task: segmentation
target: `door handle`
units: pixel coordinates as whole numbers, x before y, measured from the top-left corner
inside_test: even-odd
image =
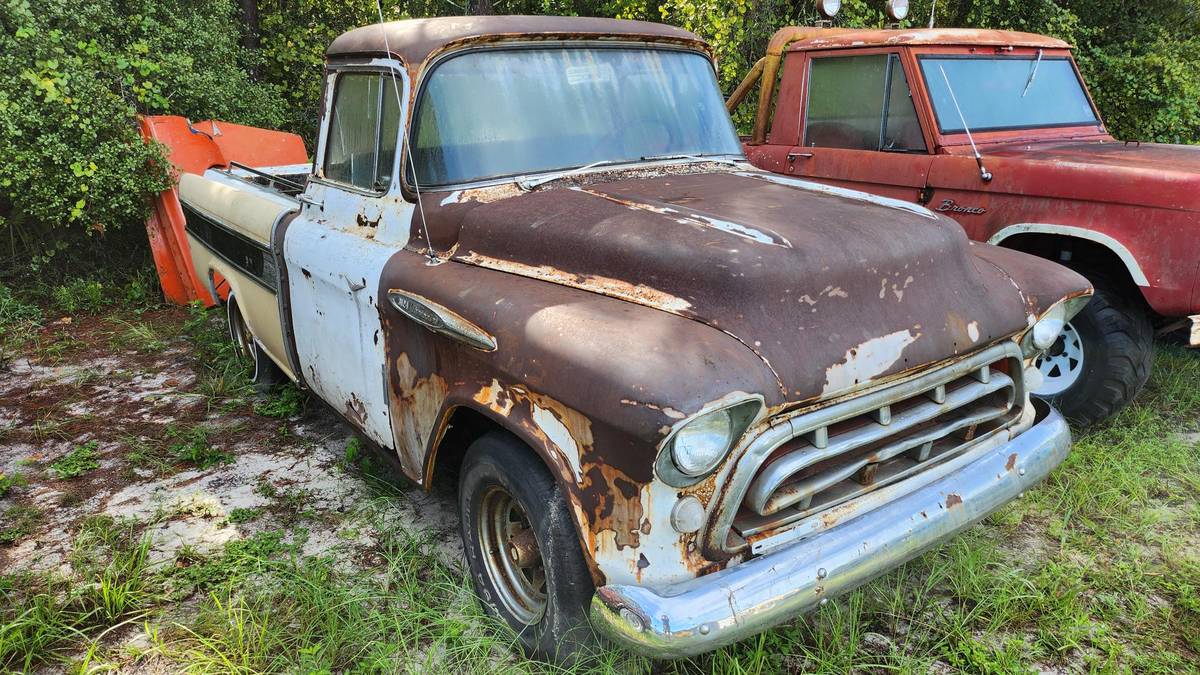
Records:
[[[366,287],[365,281],[357,281],[353,280],[345,274],[343,272],[342,276],[351,292],[357,293]]]
[[[810,158],[814,156],[812,152],[789,152],[786,157],[788,162],[790,163],[794,162],[797,158]]]
[[[319,209],[323,210],[323,201],[318,201],[304,193],[300,193],[296,198],[300,203],[315,207]]]

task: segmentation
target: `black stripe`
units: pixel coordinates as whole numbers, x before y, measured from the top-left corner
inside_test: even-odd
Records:
[[[217,255],[274,293],[278,292],[278,274],[273,255],[267,247],[235,231],[215,220],[182,203],[187,231]]]

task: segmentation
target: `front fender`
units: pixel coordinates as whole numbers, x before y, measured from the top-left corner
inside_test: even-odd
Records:
[[[644,583],[679,581],[714,563],[702,558],[699,545],[671,529],[670,508],[683,491],[708,499],[712,489],[706,482],[680,491],[654,478],[654,463],[659,442],[681,420],[732,392],[777,393],[774,377],[753,352],[732,337],[690,319],[573,288],[454,262],[430,265],[418,254],[400,251],[385,268],[378,297],[387,298],[390,290],[403,290],[446,308],[495,339],[495,350],[485,351],[424,328],[389,303],[380,302],[388,368],[392,419],[406,472],[423,481],[438,440],[453,410],[465,407],[491,418],[526,442],[542,457],[571,500],[584,550],[602,579]]]

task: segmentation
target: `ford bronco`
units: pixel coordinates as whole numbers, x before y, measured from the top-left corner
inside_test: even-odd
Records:
[[[181,219],[191,270],[207,297],[224,303],[234,339],[262,381],[286,376],[323,399],[377,446],[395,452],[407,477],[427,487],[437,476],[455,475],[468,569],[484,608],[513,627],[531,654],[565,657],[599,634],[653,657],[671,657],[707,651],[815,607],[955,534],[1039,482],[1069,452],[1069,428],[1053,407],[1027,397],[1040,374],[1029,366],[1091,294],[1087,280],[1061,266],[1021,253],[969,241],[954,221],[912,203],[761,172],[748,165],[718,89],[710,47],[689,32],[658,24],[589,18],[475,17],[401,21],[350,30],[330,45],[319,129],[312,164],[263,165],[296,155],[287,135],[177,117],[148,120],[179,161],[181,180],[155,218]],[[230,158],[262,155],[254,165]]]
[[[1034,389],[1072,419],[1087,424],[1108,417],[1126,405],[1146,383],[1152,359],[1153,321],[1164,330],[1187,328],[1193,347],[1200,343],[1200,240],[1189,232],[1200,224],[1200,147],[1118,142],[1107,132],[1065,42],[1044,36],[1006,31],[953,29],[861,30],[785,27],[772,38],[767,55],[728,101],[732,111],[762,74],[755,125],[745,147],[748,160],[761,169],[915,202],[958,220],[970,238],[1054,260],[1085,275],[1095,287],[1095,296],[1037,363],[1043,382]]]

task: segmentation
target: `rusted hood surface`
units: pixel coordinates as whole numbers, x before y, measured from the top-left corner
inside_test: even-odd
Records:
[[[1200,211],[1200,146],[1089,141],[1083,142],[1002,146],[985,151],[986,158],[1001,158],[1046,165],[1063,172],[1079,173],[1095,186],[1097,181],[1101,183],[1108,201],[1195,211]],[[1072,181],[1050,181],[1043,183],[1045,190],[1055,196],[1071,197]]]
[[[615,297],[691,318],[730,334],[758,354],[780,383],[776,403],[834,396],[876,380],[975,349],[1027,327],[1030,316],[1067,293],[1088,288],[1083,279],[1055,265],[1031,260],[1016,276],[1032,273],[1041,278],[1038,295],[1021,295],[1013,286],[1021,284],[995,264],[974,255],[960,225],[911,206],[881,204],[829,193],[827,188],[809,189],[760,173],[723,171],[566,185],[562,181],[525,194],[514,190],[476,202],[470,194],[433,195],[430,219],[445,242],[447,229],[457,230],[454,260]]]

